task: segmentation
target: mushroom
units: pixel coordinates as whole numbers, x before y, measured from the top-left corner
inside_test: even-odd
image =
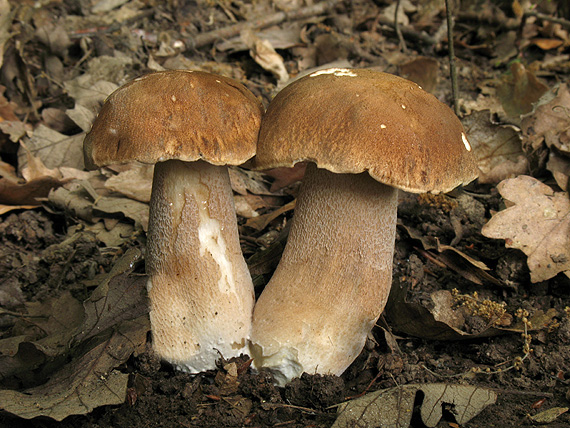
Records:
[[[194,373],[214,368],[220,355],[228,359],[247,351],[254,300],[253,284],[241,251],[232,192],[226,165],[240,165],[254,155],[263,107],[254,95],[238,82],[228,78],[198,71],[179,70],[146,74],[121,87],[108,97],[84,142],[85,163],[87,168],[136,161],[155,165],[150,204],[146,262],[153,347],[157,355],[181,370]]]
[[[361,352],[368,334],[383,311],[391,286],[398,188],[409,192],[446,192],[477,177],[477,168],[461,123],[448,107],[410,81],[388,74],[367,70],[345,69],[327,69],[312,73],[285,87],[271,102],[262,120],[255,163],[257,169],[290,167],[299,162],[309,162],[298,198],[289,237],[280,262],[254,308],[250,353],[256,367],[266,367],[272,371],[278,384],[283,385],[303,372],[340,375]]]

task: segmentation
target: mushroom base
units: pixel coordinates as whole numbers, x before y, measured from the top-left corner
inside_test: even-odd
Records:
[[[280,263],[255,306],[250,351],[256,367],[266,367],[273,371],[277,382],[282,385],[303,372],[341,375],[359,354],[371,329],[383,310],[391,287],[393,255],[397,210],[397,189],[378,183],[367,174],[336,174],[316,168],[313,164],[308,166],[296,207],[290,235]]]
[[[148,286],[153,347],[158,355],[181,370],[194,373],[214,368],[219,357],[230,358],[247,352],[247,341],[250,334],[254,297],[252,281],[240,248],[233,198],[227,168],[211,165],[201,161],[190,163],[174,160],[156,164],[150,207],[146,267],[149,277]]]

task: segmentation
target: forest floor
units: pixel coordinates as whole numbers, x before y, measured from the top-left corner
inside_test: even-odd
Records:
[[[566,1],[495,2],[488,0],[468,0],[453,12],[459,113],[479,164],[480,179],[447,195],[417,195],[400,191],[392,292],[385,311],[372,331],[361,354],[341,377],[305,374],[283,388],[274,385],[271,373],[252,370],[248,356],[220,362],[218,370],[192,375],[179,372],[152,356],[144,261],[151,167],[135,164],[85,172],[82,154],[82,140],[108,93],[143,73],[167,69],[203,70],[238,79],[266,105],[288,79],[322,67],[372,68],[410,79],[452,106],[445,10],[443,1],[400,1],[398,18],[399,38],[393,24],[396,2],[371,0],[312,2],[300,0],[217,1],[0,0],[0,220],[0,427],[423,427],[570,426],[570,205],[567,188],[570,171],[570,94],[566,85],[570,72],[570,10]],[[302,169],[258,173],[234,166],[230,171],[243,250],[259,296],[274,270],[285,242]]]

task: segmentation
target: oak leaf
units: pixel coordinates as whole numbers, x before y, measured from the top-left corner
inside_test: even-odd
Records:
[[[481,231],[483,235],[490,238],[505,239],[505,245],[509,248],[517,248],[524,252],[528,257],[527,261],[530,271],[532,282],[539,282],[552,278],[562,271],[570,278],[570,200],[566,192],[554,192],[550,187],[531,177],[522,175],[516,178],[503,181],[496,187],[510,207],[494,215]]]

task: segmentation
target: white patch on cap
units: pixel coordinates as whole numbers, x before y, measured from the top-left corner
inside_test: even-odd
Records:
[[[315,72],[309,75],[311,76],[308,77],[315,77],[321,75],[333,74],[335,76],[341,77],[345,76],[350,77],[355,77],[359,76],[350,69],[342,68],[329,68],[331,69],[320,70]]]
[[[465,147],[467,151],[471,151],[471,146],[469,142],[466,137],[466,136],[462,131],[461,136],[462,140]]]
[[[177,101],[177,99],[175,95],[172,95],[171,98],[172,101],[175,102]]]
[[[402,104],[401,107],[401,108],[405,110],[406,108],[406,106]]]
[[[385,124],[381,124],[380,127],[382,129],[386,129],[387,128]]]
[[[217,83],[221,83],[221,81],[217,79],[215,80]]]

